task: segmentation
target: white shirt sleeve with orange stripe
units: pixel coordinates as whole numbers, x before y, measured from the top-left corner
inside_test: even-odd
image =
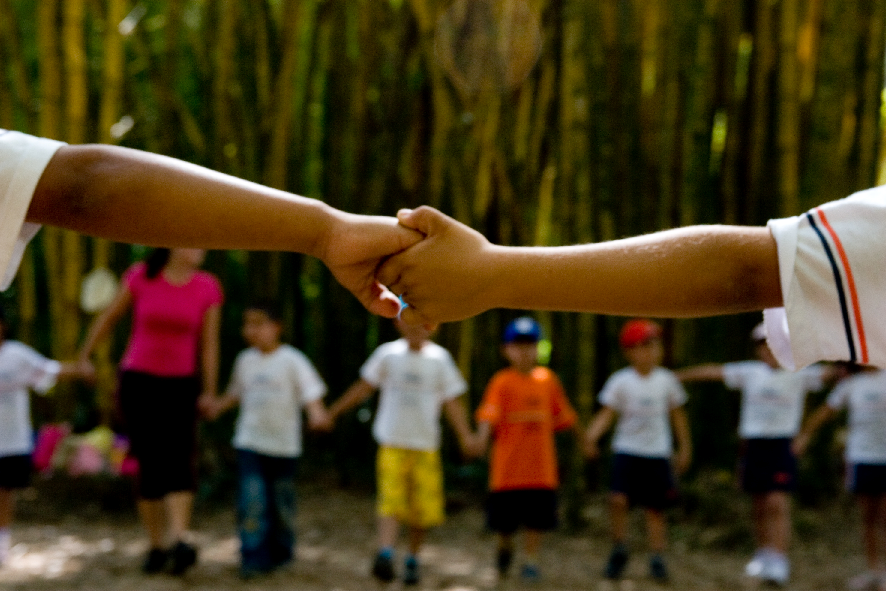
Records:
[[[770,346],[781,364],[786,368],[795,369],[818,361],[841,360],[886,367],[886,186],[856,193],[846,198],[819,206],[800,216],[769,221],[768,226],[777,243],[784,308],[766,310],[764,314]]]

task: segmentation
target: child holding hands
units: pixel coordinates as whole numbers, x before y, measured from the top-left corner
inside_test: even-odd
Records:
[[[360,369],[360,378],[328,409],[331,420],[368,399],[377,389],[381,392],[372,433],[379,445],[377,456],[377,505],[378,549],[371,572],[381,582],[390,582],[395,578],[394,551],[401,523],[409,524],[408,553],[404,562],[403,583],[416,586],[420,580],[418,555],[428,529],[444,522],[443,472],[440,457],[440,415],[442,411],[455,431],[463,451],[469,456],[475,447],[475,441],[461,397],[467,389],[467,385],[448,351],[430,340],[436,325],[410,325],[398,320],[394,322],[403,338],[379,346]]]
[[[639,319],[627,322],[620,331],[619,341],[629,366],[613,374],[606,382],[598,398],[603,407],[593,419],[585,434],[586,455],[593,459],[600,456],[599,441],[617,419],[612,448],[614,452],[610,502],[611,527],[614,545],[604,571],[605,578],[620,579],[629,559],[627,543],[628,510],[635,504],[645,507],[648,542],[652,553],[649,564],[652,578],[662,583],[670,579],[663,555],[666,545],[666,522],[664,510],[677,498],[671,462],[672,456],[678,475],[686,470],[691,460],[691,442],[687,417],[682,407],[686,401],[685,391],[673,373],[660,366],[663,355],[660,326],[649,320]],[[678,443],[675,450],[672,439]]]
[[[238,473],[238,522],[241,545],[241,578],[248,579],[272,571],[290,562],[294,555],[295,479],[302,448],[302,407],[306,411],[309,426],[314,429],[327,429],[331,425],[322,399],[326,391],[326,386],[306,356],[294,347],[281,342],[282,319],[275,307],[267,304],[250,305],[244,312],[242,334],[249,347],[237,356],[227,393],[211,405],[210,412],[215,416],[235,406],[240,408],[233,443],[237,451]]]

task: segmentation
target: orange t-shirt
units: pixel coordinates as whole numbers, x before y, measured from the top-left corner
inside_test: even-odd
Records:
[[[530,374],[523,374],[512,368],[499,371],[490,380],[481,403],[475,414],[476,422],[489,422],[493,431],[489,487],[491,491],[522,489],[556,489],[559,484],[554,432],[574,425],[577,419],[576,414],[566,397],[562,386],[556,375],[546,367],[535,367]]]

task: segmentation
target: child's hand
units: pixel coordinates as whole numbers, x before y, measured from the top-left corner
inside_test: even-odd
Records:
[[[214,420],[218,418],[220,411],[221,402],[218,396],[211,392],[204,392],[199,397],[197,401],[197,407],[200,414],[202,416],[207,420]]]
[[[401,210],[397,216],[403,226],[420,232],[425,236],[424,240],[383,263],[375,276],[394,293],[401,295],[409,305],[401,314],[406,323],[414,324],[460,320],[480,313],[494,306],[488,291],[497,284],[490,270],[490,257],[494,248],[481,234],[432,208],[423,206],[415,210]]]
[[[389,217],[356,215],[335,211],[334,220],[325,244],[321,246],[319,256],[342,286],[352,292],[370,312],[390,318],[396,317],[400,311],[400,300],[376,279],[376,271],[386,258],[402,251],[420,241],[423,237],[420,233],[397,224],[397,220]]]
[[[325,412],[313,412],[308,415],[308,426],[312,431],[323,432],[325,433],[333,431],[334,423],[329,413]]]

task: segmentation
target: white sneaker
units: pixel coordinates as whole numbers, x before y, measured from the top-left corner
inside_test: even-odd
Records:
[[[766,560],[768,553],[766,550],[757,550],[751,560],[745,565],[745,575],[748,577],[758,579],[763,577],[763,574],[766,568]]]
[[[790,564],[788,558],[784,555],[774,551],[770,551],[767,556],[765,562],[765,566],[761,578],[765,581],[781,587],[786,585],[788,581],[790,573]]]

